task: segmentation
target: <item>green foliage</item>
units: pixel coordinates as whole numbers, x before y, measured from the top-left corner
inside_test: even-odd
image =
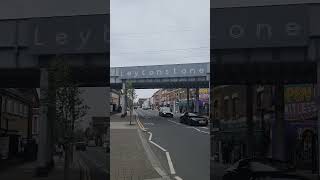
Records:
[[[55,89],[56,109],[56,113],[57,121],[63,129],[62,131],[64,137],[73,137],[73,133],[76,120],[77,122],[82,117],[86,115],[87,111],[89,108],[84,102],[84,101],[81,97],[82,91],[79,89],[78,84],[74,81],[72,77],[72,73],[71,69],[68,64],[66,64],[62,58],[54,60],[49,69],[53,72],[51,77],[54,83],[53,87],[50,87]]]
[[[127,81],[126,84],[126,92],[125,92],[128,98],[128,106],[131,110],[132,109],[134,105],[134,101],[137,97],[136,92],[133,86],[132,81]]]

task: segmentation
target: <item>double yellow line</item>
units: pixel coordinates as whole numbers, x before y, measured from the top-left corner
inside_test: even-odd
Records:
[[[138,124],[138,125],[142,131],[146,131],[145,127],[143,125],[137,117],[137,120],[136,120]]]

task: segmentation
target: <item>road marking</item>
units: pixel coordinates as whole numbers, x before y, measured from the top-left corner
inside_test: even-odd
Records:
[[[149,145],[148,141],[143,137],[142,132],[143,131],[138,131],[139,136],[142,143],[144,149],[150,162],[152,166],[156,171],[162,178],[164,180],[170,180],[169,175],[169,174],[165,172],[161,166],[161,164],[160,162],[154,154]]]
[[[211,134],[209,132],[203,131],[197,128],[193,127],[185,127],[187,128],[191,128],[197,130],[197,131],[202,133]]]
[[[150,142],[152,138],[152,133],[151,132],[147,132],[150,134],[149,139]]]
[[[183,125],[180,123],[178,123],[174,121],[170,120],[167,121],[174,123],[178,125]]]
[[[166,156],[168,163],[170,171],[170,173],[173,174],[171,175],[176,174],[171,158],[169,152],[165,149],[156,143],[152,141],[152,133],[150,132],[148,132],[150,136],[149,135],[149,139],[148,139],[150,143],[151,143],[166,153]],[[140,123],[139,119],[137,119],[138,124]],[[169,120],[167,120],[175,123],[177,122]],[[159,173],[157,169],[155,170]],[[182,124],[176,123],[180,125]],[[144,127],[141,129],[145,129]],[[181,177],[175,176],[179,178]],[[146,132],[146,131],[147,130],[143,131]],[[141,125],[143,126],[142,123]]]
[[[173,177],[177,180],[183,180],[181,177],[177,176]]]
[[[170,170],[171,174],[175,174],[176,173],[174,168],[173,165],[169,152],[166,152],[166,155]]]
[[[199,127],[205,129],[210,129],[207,127]]]
[[[167,152],[167,150],[163,148],[159,145],[156,143],[152,141],[149,142],[153,144],[156,146],[160,149],[165,152]]]
[[[146,132],[146,130],[143,125],[140,121],[139,119],[135,120],[137,121],[138,125],[142,131]]]

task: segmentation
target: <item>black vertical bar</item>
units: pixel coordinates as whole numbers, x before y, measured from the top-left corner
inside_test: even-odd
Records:
[[[246,87],[246,113],[247,119],[246,117],[247,131],[247,157],[252,157],[253,155],[254,140],[253,118],[253,100],[252,95],[253,97],[253,91],[252,86],[251,84],[247,84]]]

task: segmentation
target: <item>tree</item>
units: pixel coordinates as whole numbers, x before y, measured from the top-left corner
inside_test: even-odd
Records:
[[[51,69],[53,73],[54,85],[55,90],[56,112],[56,118],[58,123],[62,129],[62,134],[58,135],[64,139],[63,143],[65,148],[65,162],[64,179],[67,180],[69,179],[70,169],[70,164],[73,159],[73,153],[72,142],[74,141],[75,133],[74,135],[75,123],[81,118],[86,115],[87,111],[89,108],[81,97],[82,92],[76,82],[72,77],[71,73],[71,69],[68,64],[64,63],[65,61],[62,59],[55,59],[51,65]]]
[[[126,88],[125,92],[127,97],[128,97],[128,105],[130,112],[130,126],[132,123],[132,117],[134,104],[134,100],[135,100],[137,96],[135,90],[131,81],[127,81],[126,84]]]

